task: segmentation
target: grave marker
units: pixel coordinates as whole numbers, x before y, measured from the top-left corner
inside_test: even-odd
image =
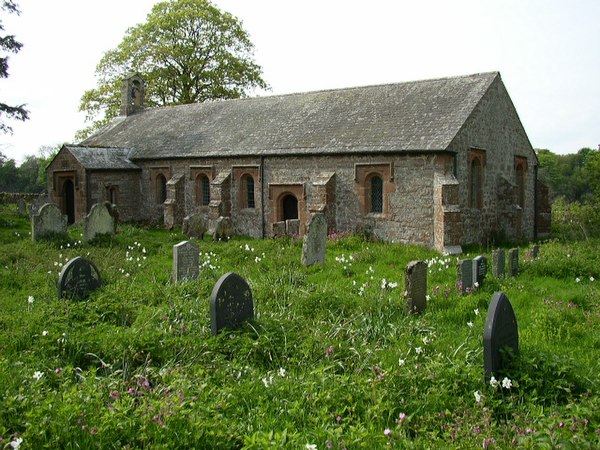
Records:
[[[188,280],[194,280],[198,278],[199,274],[199,247],[195,243],[188,241],[183,241],[173,246],[173,271],[172,278],[173,282],[178,282]]]
[[[473,261],[470,259],[459,260],[458,267],[458,277],[459,289],[462,293],[473,288]]]
[[[493,271],[493,275],[498,278],[504,277],[505,273],[505,249],[496,249],[493,253],[493,265],[492,269]]]
[[[86,242],[92,241],[96,237],[100,235],[108,235],[113,236],[115,233],[115,220],[106,204],[100,204],[98,203],[93,205],[88,215],[86,216],[84,224],[83,240]]]
[[[222,216],[217,219],[213,235],[213,239],[216,241],[228,241],[233,235],[233,226],[230,217],[224,217]]]
[[[218,280],[213,289],[210,300],[210,309],[211,331],[214,336],[223,328],[236,328],[246,321],[254,318],[254,308],[252,294],[250,288],[244,279],[235,273],[227,273]]]
[[[505,368],[509,362],[508,354],[512,353],[515,357],[519,354],[517,321],[511,304],[509,300],[503,292],[496,292],[493,296],[489,307],[485,325],[483,338],[484,342],[484,362],[485,378],[486,382]]]
[[[298,236],[300,232],[300,220],[298,219],[290,219],[286,220],[286,234],[289,236]]]
[[[27,206],[25,201],[23,198],[19,198],[16,203],[17,207],[17,214],[23,216],[27,214]]]
[[[534,260],[538,258],[539,254],[539,245],[535,244],[537,245],[533,245],[530,251],[530,256],[532,260]]]
[[[206,218],[203,214],[199,213],[195,213],[187,216],[183,219],[182,232],[188,237],[192,238],[203,239],[204,235],[207,230],[207,222]]]
[[[302,264],[305,266],[309,266],[315,264],[324,264],[325,262],[327,234],[327,222],[325,216],[321,213],[316,213],[311,219],[307,227],[307,232],[303,239],[302,258]]]
[[[518,248],[514,248],[509,250],[509,258],[508,263],[509,275],[514,277],[518,275],[519,269],[519,250]]]
[[[420,313],[426,308],[427,276],[428,265],[422,261],[412,261],[407,266],[405,272],[405,296],[409,313]]]
[[[64,265],[59,275],[58,284],[58,299],[67,298],[69,299],[82,300],[88,297],[91,292],[99,288],[102,284],[99,272],[95,265],[90,261],[82,257],[77,257],[72,259]]]
[[[487,274],[487,258],[484,256],[478,256],[473,259],[473,264],[472,268],[473,272],[473,284],[477,283],[477,287],[481,287],[485,278]]]
[[[63,215],[59,208],[55,204],[47,203],[40,208],[38,213],[32,215],[31,219],[32,231],[31,229],[32,240],[34,241],[45,238],[56,236],[66,237],[67,233],[67,216]]]

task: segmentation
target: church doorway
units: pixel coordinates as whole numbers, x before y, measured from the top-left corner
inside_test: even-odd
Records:
[[[70,225],[75,222],[75,195],[74,184],[71,179],[67,179],[64,183],[63,188],[63,197],[64,201],[63,206],[63,213],[67,215],[67,223]]]
[[[287,194],[282,200],[283,220],[293,220],[298,219],[298,201],[296,197],[291,194]]]

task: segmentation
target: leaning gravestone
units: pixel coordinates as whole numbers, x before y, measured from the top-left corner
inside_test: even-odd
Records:
[[[211,331],[214,336],[223,328],[236,328],[244,322],[253,319],[254,315],[254,308],[252,294],[250,288],[244,279],[235,273],[227,273],[218,280],[213,289],[210,300]]]
[[[198,278],[199,274],[199,246],[189,241],[183,241],[173,246],[173,272],[172,276],[173,282],[178,282],[186,280],[194,280]]]
[[[315,264],[324,264],[325,262],[327,234],[327,221],[325,217],[322,213],[316,213],[310,221],[307,228],[307,232],[303,239],[302,258],[302,264],[305,266],[309,266]]]
[[[100,235],[108,235],[113,236],[115,233],[115,220],[106,204],[102,203],[98,203],[93,205],[89,213],[85,219],[83,237],[84,242],[92,241],[94,238]]]
[[[518,339],[518,331],[516,318],[511,304],[509,300],[503,292],[496,292],[493,296],[489,307],[485,325],[483,338],[484,350],[484,360],[485,378],[486,382],[505,368],[509,362],[511,356],[518,356],[519,352]]]
[[[470,291],[473,287],[474,280],[473,279],[473,261],[470,259],[459,260],[458,267],[458,276],[459,290],[463,292]]]
[[[493,262],[492,267],[493,275],[497,278],[504,277],[505,273],[505,249],[496,249],[493,253]]]
[[[426,263],[422,261],[412,261],[407,266],[405,272],[405,297],[407,304],[409,313],[421,313],[426,307],[427,277],[427,273],[428,267]]]
[[[474,283],[477,283],[477,286],[481,287],[485,278],[487,274],[487,258],[484,256],[478,256],[473,259],[473,264],[472,268],[473,272],[473,279]]]
[[[509,256],[508,265],[509,275],[514,277],[518,275],[519,269],[519,249],[517,248],[512,248],[514,249],[510,249],[508,254]]]
[[[59,275],[58,284],[58,299],[64,298],[80,300],[87,298],[91,292],[95,290],[101,286],[101,278],[98,270],[92,262],[82,257],[75,257],[64,265]]]
[[[49,203],[45,203],[40,209],[38,213],[32,215],[31,220],[32,229],[31,230],[32,240],[34,241],[45,238],[57,236],[66,237],[67,233],[67,218],[56,205]]]
[[[204,235],[207,230],[207,222],[206,218],[203,214],[199,213],[194,213],[187,216],[183,219],[182,231],[185,236],[192,238],[203,239]]]
[[[216,241],[228,241],[234,234],[233,230],[233,226],[230,217],[222,217],[222,216],[217,219],[213,235],[213,239]]]

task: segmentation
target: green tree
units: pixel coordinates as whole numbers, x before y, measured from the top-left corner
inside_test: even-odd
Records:
[[[254,47],[240,21],[229,13],[221,11],[206,0],[169,0],[155,5],[144,23],[128,29],[121,43],[114,49],[107,52],[96,67],[97,87],[85,92],[81,99],[80,110],[86,112],[90,127],[78,133],[78,137],[84,137],[119,114],[121,80],[130,73],[136,72],[142,75],[146,83],[146,107],[186,104],[221,99],[239,98],[247,95],[251,89],[268,88],[261,75],[262,69],[253,60]]]
[[[8,69],[8,57],[7,53],[17,53],[22,49],[22,44],[17,41],[14,35],[4,35],[5,28],[0,20],[0,46],[1,55],[0,53],[0,78],[6,78],[9,76]],[[19,120],[23,121],[29,119],[28,112],[23,105],[13,106],[0,102],[0,133],[8,133],[12,132],[12,128],[5,123],[5,118]],[[20,14],[17,4],[12,0],[3,0],[0,4],[0,10],[10,13]]]

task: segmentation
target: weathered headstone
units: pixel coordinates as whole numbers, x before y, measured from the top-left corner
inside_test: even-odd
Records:
[[[114,234],[116,234],[117,230],[117,226],[119,222],[120,213],[116,204],[113,204],[108,201],[105,201],[104,204],[113,218],[114,226]]]
[[[286,234],[290,236],[298,236],[300,231],[300,223],[299,219],[290,219],[286,220]]]
[[[182,231],[185,236],[192,238],[203,239],[205,233],[206,233],[208,225],[207,224],[207,220],[204,214],[198,213],[194,213],[187,216],[183,219]]]
[[[44,205],[51,202],[49,199],[47,194],[42,194],[35,197],[29,207],[29,212],[31,217],[32,216],[39,213],[39,212]]]
[[[286,222],[284,221],[279,221],[281,222],[276,222],[272,224],[273,236],[274,237],[280,237],[285,236],[286,232]]]
[[[519,352],[518,337],[518,330],[516,316],[509,300],[503,292],[496,292],[493,296],[489,307],[485,325],[483,338],[484,350],[484,362],[485,378],[486,383],[509,363],[510,355],[514,356],[518,356]]]
[[[40,208],[38,213],[34,214],[31,218],[31,222],[32,226],[31,233],[33,241],[49,237],[60,236],[67,236],[67,216],[63,215],[59,208],[55,204],[47,203]]]
[[[426,263],[422,261],[412,261],[407,266],[405,272],[405,297],[409,313],[420,313],[426,308],[427,278],[427,273],[428,267]]]
[[[64,265],[59,275],[58,282],[58,299],[64,298],[80,300],[87,298],[91,292],[95,290],[101,286],[101,278],[98,270],[92,262],[82,257],[77,257],[72,259]]]
[[[178,282],[186,280],[194,280],[198,278],[199,274],[199,248],[197,244],[189,241],[183,241],[173,246],[173,270],[172,279],[174,282]]]
[[[463,292],[472,290],[474,281],[473,278],[473,261],[470,259],[465,259],[458,262],[458,282],[459,290]]]
[[[244,322],[254,318],[254,307],[252,294],[250,288],[244,279],[235,273],[227,273],[218,280],[213,289],[210,300],[211,331],[214,336],[223,328],[236,328]]]
[[[17,213],[22,216],[27,214],[26,202],[25,201],[23,198],[19,198],[16,203],[17,207]]]
[[[539,245],[536,244],[535,246],[534,244],[530,250],[530,256],[531,260],[534,260],[538,258],[539,254]]]
[[[315,264],[324,264],[325,262],[327,235],[327,221],[325,217],[322,213],[316,213],[311,219],[307,227],[307,232],[303,239],[302,258],[302,264],[305,266],[309,266]]]
[[[508,271],[510,276],[517,276],[519,271],[519,250],[518,248],[514,248],[509,250],[508,255]]]
[[[224,217],[220,216],[216,221],[213,236],[214,241],[228,241],[234,234],[233,230],[233,226],[230,217]]]
[[[493,274],[496,278],[504,277],[505,273],[505,249],[496,249],[493,253],[493,262],[492,266]]]
[[[473,259],[472,271],[473,269],[473,282],[477,284],[480,288],[487,274],[487,258],[484,256],[478,256]]]
[[[97,203],[93,205],[88,215],[86,216],[84,224],[83,241],[88,242],[101,235],[109,235],[111,236],[115,234],[115,220],[106,204]]]

